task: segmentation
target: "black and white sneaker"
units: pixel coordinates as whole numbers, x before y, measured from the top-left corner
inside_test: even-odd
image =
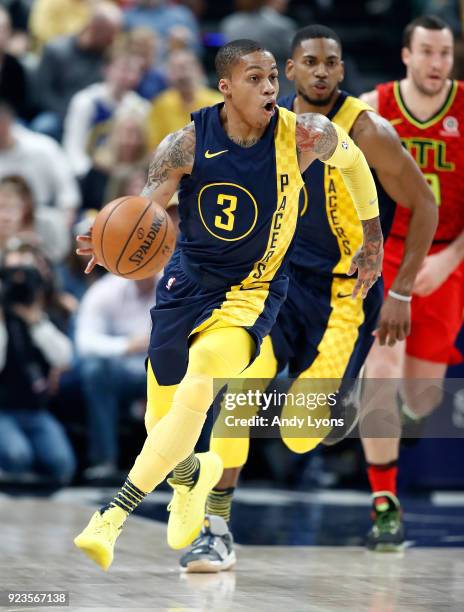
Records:
[[[221,517],[213,515],[206,515],[203,527],[199,535],[193,542],[189,551],[184,554],[180,560],[180,567],[182,572],[197,573],[215,573],[228,570],[236,563],[236,556],[233,547],[233,537],[225,520]]]

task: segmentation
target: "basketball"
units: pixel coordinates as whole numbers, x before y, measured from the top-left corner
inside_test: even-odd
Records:
[[[129,279],[138,280],[151,277],[162,269],[169,260],[174,250],[176,241],[176,234],[174,226],[165,209],[156,203],[142,197],[128,196],[119,198],[107,204],[97,215],[91,233],[93,249],[98,259],[113,274]]]

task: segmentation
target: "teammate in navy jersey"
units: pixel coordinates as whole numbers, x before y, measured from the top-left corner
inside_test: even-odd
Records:
[[[213,380],[237,377],[257,356],[263,336],[268,335],[287,292],[286,260],[297,222],[299,193],[303,184],[301,173],[317,158],[339,168],[356,205],[364,230],[364,243],[354,265],[359,271],[352,293],[366,295],[380,274],[383,246],[375,185],[364,156],[343,129],[316,113],[297,115],[275,105],[278,91],[277,71],[274,56],[253,41],[243,40],[227,44],[219,51],[215,62],[224,103],[195,113],[191,125],[167,137],[155,152],[143,194],[166,206],[180,183],[179,204],[182,237],[159,285],[149,350],[147,424],[148,437],[122,489],[109,504],[94,514],[85,530],[75,538],[75,544],[106,570],[111,565],[115,541],[128,514],[174,469],[174,477],[169,482],[174,490],[168,527],[168,542],[172,548],[182,548],[192,541],[202,526],[206,497],[222,473],[222,462],[216,453],[192,454],[214,396]],[[93,256],[88,266],[89,272],[97,262],[88,238],[83,238],[88,244],[78,252]]]

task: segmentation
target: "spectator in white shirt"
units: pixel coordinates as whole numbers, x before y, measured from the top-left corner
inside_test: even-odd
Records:
[[[134,110],[148,112],[148,103],[132,90],[138,85],[142,75],[142,63],[139,57],[129,54],[123,50],[115,50],[107,61],[105,69],[105,81],[85,88],[72,97],[65,120],[63,144],[76,176],[83,179],[92,167],[94,152],[106,142],[111,126],[112,120],[116,113]]]
[[[103,477],[111,474],[116,467],[118,456],[118,416],[120,405],[146,398],[146,384],[145,359],[148,347],[151,324],[150,311],[155,302],[155,293],[158,277],[135,282],[108,274],[93,284],[84,296],[78,313],[76,325],[76,342],[88,412],[88,458],[92,468],[87,471],[88,476]]]
[[[67,158],[60,146],[49,137],[35,133],[20,125],[14,124],[13,112],[7,104],[0,100],[0,178],[11,175],[19,175],[27,182],[31,189],[36,203],[42,215],[48,218],[56,227],[58,231],[68,235],[70,226],[74,220],[76,210],[80,204],[80,195],[78,185],[73,175]]]

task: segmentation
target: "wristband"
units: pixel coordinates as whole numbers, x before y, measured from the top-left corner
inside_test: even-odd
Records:
[[[412,296],[408,296],[396,293],[390,289],[388,291],[388,295],[393,298],[400,301],[410,303],[412,300]]]

